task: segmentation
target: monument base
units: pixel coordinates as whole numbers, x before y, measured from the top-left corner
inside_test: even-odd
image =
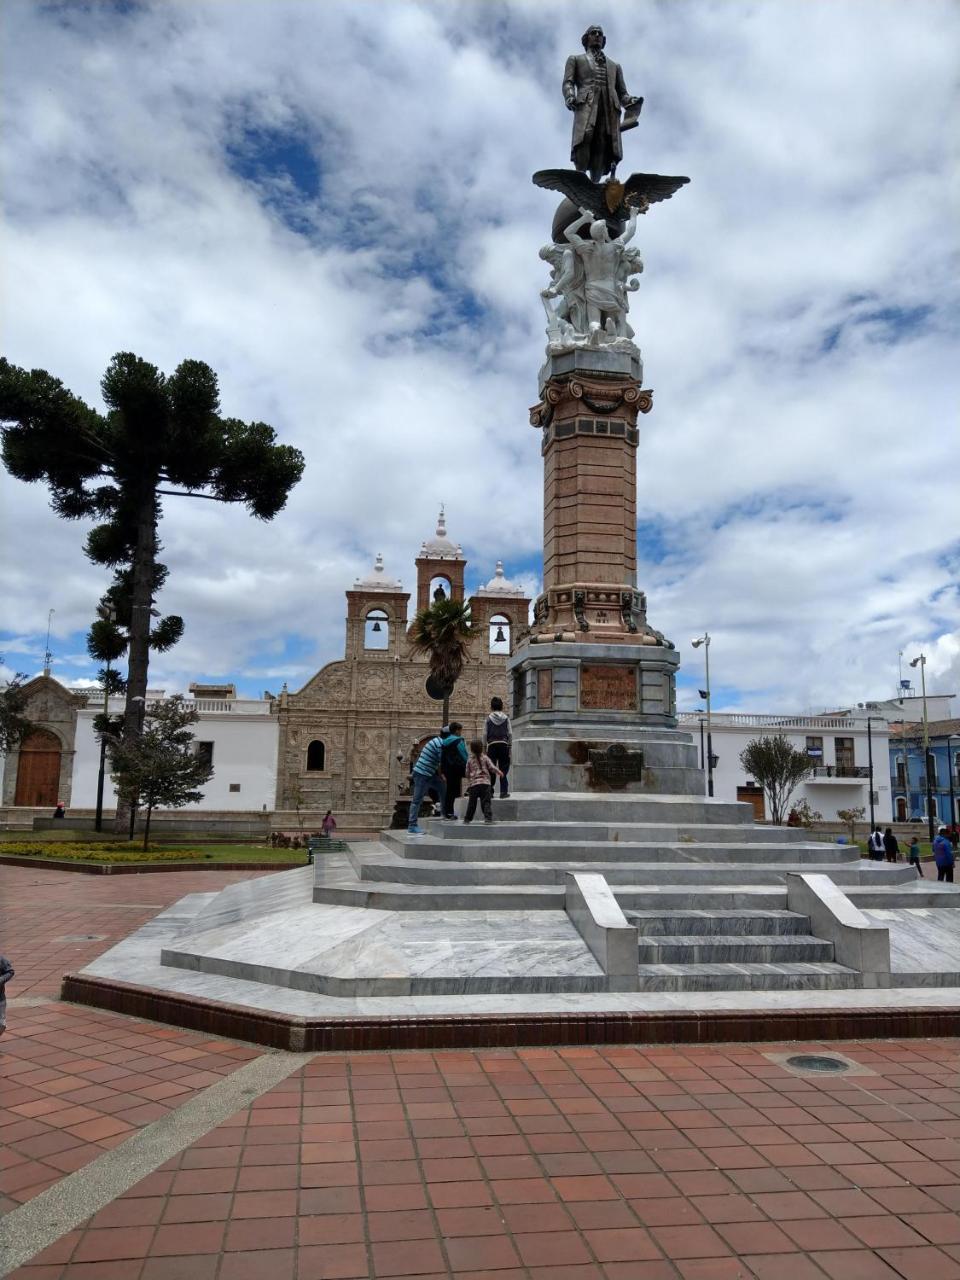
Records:
[[[675,728],[675,672],[680,659],[675,649],[649,644],[548,643],[523,644],[506,663],[513,690],[513,743],[510,785],[518,792],[593,792],[630,794],[703,795],[703,776],[691,734]]]

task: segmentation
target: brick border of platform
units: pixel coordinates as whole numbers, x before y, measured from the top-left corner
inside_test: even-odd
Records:
[[[186,862],[174,864],[166,863],[91,863],[81,864],[74,860],[45,859],[12,855],[0,855],[0,865],[53,869],[94,875],[177,872],[186,871],[281,871],[299,869],[310,863],[228,863]]]
[[[527,1014],[340,1018],[301,1018],[120,982],[67,973],[61,987],[61,999],[223,1037],[299,1052],[562,1046],[598,1044],[694,1044],[960,1037],[960,1010],[935,1008],[829,1009],[648,1013]]]

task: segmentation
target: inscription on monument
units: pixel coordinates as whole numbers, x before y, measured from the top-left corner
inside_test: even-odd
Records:
[[[642,781],[643,761],[643,751],[629,751],[623,744],[615,743],[604,749],[591,749],[588,753],[592,785],[604,784],[612,788],[625,787],[628,783]]]
[[[540,669],[537,674],[537,704],[539,710],[548,710],[553,708],[553,669]]]
[[[636,670],[632,667],[599,665],[582,665],[580,671],[580,705],[582,709],[631,710],[637,710]]]

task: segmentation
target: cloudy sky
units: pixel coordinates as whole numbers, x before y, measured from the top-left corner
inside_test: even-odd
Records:
[[[926,651],[931,688],[960,691],[957,291],[957,5],[934,0],[635,0],[629,4],[273,0],[93,4],[7,0],[1,15],[4,58],[2,350],[15,364],[45,368],[99,407],[99,379],[113,352],[131,349],[169,372],[186,356],[206,360],[219,372],[225,414],[267,421],[307,455],[306,476],[272,524],[205,502],[168,498],[161,530],[170,576],[159,605],[186,618],[184,641],[151,663],[151,687],[183,688],[192,678],[232,678],[246,692],[299,684],[342,649],[343,592],[381,550],[389,573],[413,586],[413,559],[444,501],[451,535],[465,546],[470,589],[491,576],[497,557],[534,591],[541,568],[541,465],[538,437],[526,422],[543,353],[542,262],[554,198],[530,185],[532,170],[568,164],[570,118],[559,95],[563,62],[589,21],[602,21],[630,91],[646,96],[640,127],[626,136],[623,168],[691,176],[691,185],[643,218],[637,238],[647,266],[632,312],[656,409],[643,419],[638,465],[640,576],[652,619],[682,651],[681,706],[694,706],[702,671],[688,639],[709,628],[716,709],[793,710],[893,695],[899,655]],[[86,527],[57,520],[42,489],[0,475],[0,651],[12,670],[39,670],[50,608],[55,675],[68,682],[94,675],[82,639],[107,575],[81,554]]]

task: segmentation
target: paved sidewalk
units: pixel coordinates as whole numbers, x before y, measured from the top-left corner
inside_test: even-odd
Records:
[[[909,1040],[844,1044],[504,1050],[314,1056],[287,1078],[197,1136],[155,1168],[144,1140],[142,1178],[15,1271],[16,1280],[357,1280],[367,1277],[452,1277],[473,1280],[943,1280],[960,1276],[960,1041]],[[21,972],[29,999],[51,989],[57,965],[73,968],[182,894],[227,882],[218,872],[101,878],[6,868],[0,871],[2,946],[16,964],[6,1036],[0,1043],[2,1091],[0,1186],[14,1214],[75,1169],[122,1158],[134,1133],[162,1135],[190,1098],[199,1103],[237,1068],[265,1057],[264,1050],[58,1003],[22,1004]],[[798,1078],[768,1055],[818,1049],[850,1056],[864,1073]],[[100,942],[65,943],[65,914],[90,921],[80,932],[111,934]],[[82,945],[87,953],[63,957],[65,948]],[[27,948],[43,958],[32,971]]]

